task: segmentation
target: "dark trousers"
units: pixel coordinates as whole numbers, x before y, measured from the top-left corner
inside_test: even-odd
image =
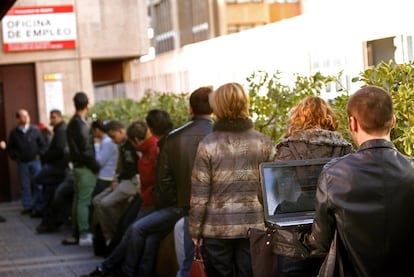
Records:
[[[49,186],[51,197],[50,201],[45,212],[43,216],[42,223],[52,228],[56,228],[63,224],[68,218],[70,216],[74,190],[73,189],[73,174],[67,169],[65,177],[57,186]]]
[[[39,208],[35,207],[36,210],[44,215],[50,211],[50,207],[52,203],[54,196],[55,191],[58,185],[62,182],[65,177],[65,167],[48,163],[42,165],[42,167],[39,173],[34,176],[34,184],[42,184],[41,186],[40,193],[34,197],[38,203]]]
[[[206,270],[209,277],[221,276],[222,277],[249,277],[253,276],[250,257],[250,247],[249,240],[244,238],[232,239],[222,239],[204,238],[203,247],[203,254],[204,252]]]
[[[105,270],[113,271],[122,265],[122,271],[129,276],[154,276],[155,271],[156,259],[160,242],[167,234],[173,230],[175,224],[183,215],[182,209],[170,207],[168,208],[157,210],[137,220],[129,226],[121,241],[113,251],[110,256],[106,258],[102,265]]]
[[[317,276],[320,268],[325,258],[305,258],[307,259],[284,256],[279,255],[278,258],[278,266],[277,277],[297,277],[308,276],[310,277]]]

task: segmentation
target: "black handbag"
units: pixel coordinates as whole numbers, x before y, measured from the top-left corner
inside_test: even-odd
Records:
[[[276,276],[277,268],[277,255],[273,253],[273,245],[274,233],[272,229],[266,228],[266,230],[263,230],[251,228],[248,232],[250,247],[251,261],[253,273],[254,277],[272,276]]]

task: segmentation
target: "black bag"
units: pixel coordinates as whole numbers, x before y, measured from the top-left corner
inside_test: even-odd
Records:
[[[273,253],[273,242],[274,232],[270,229],[262,230],[251,228],[248,232],[250,247],[251,260],[253,275],[255,277],[272,276],[276,276],[277,268],[277,255]]]
[[[311,225],[306,226],[290,227],[280,227],[276,226],[271,228],[274,235],[272,246],[273,253],[280,255],[298,258],[305,258],[309,257],[311,253],[309,251],[303,244],[300,240],[301,235],[305,233],[309,233],[311,230]]]
[[[116,230],[114,235],[110,243],[107,247],[106,252],[106,256],[110,256],[109,255],[116,247],[120,242],[129,225],[135,221],[142,204],[142,201],[139,194],[136,194],[128,204],[127,208],[126,209],[118,222]]]

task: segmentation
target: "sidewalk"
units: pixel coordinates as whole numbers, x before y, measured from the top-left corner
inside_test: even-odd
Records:
[[[61,242],[64,238],[71,235],[70,227],[65,226],[58,232],[50,234],[37,234],[35,230],[36,226],[40,223],[41,219],[37,218],[31,218],[27,215],[19,215],[22,208],[20,202],[11,202],[9,203],[0,203],[0,215],[6,218],[8,222],[0,223],[0,276],[5,277],[18,277],[57,276],[61,277],[78,276],[92,271],[102,260],[102,258],[94,256],[92,247],[68,246],[62,245]]]

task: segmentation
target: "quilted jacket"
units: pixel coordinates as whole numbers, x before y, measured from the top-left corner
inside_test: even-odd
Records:
[[[214,125],[213,132],[205,137],[200,143],[197,153],[192,173],[192,183],[190,217],[190,232],[193,237],[203,237],[223,239],[245,238],[249,228],[264,229],[263,208],[258,199],[257,191],[260,185],[259,180],[259,163],[270,161],[274,158],[275,149],[269,137],[253,129],[253,123],[249,120],[228,121],[219,120]]]

